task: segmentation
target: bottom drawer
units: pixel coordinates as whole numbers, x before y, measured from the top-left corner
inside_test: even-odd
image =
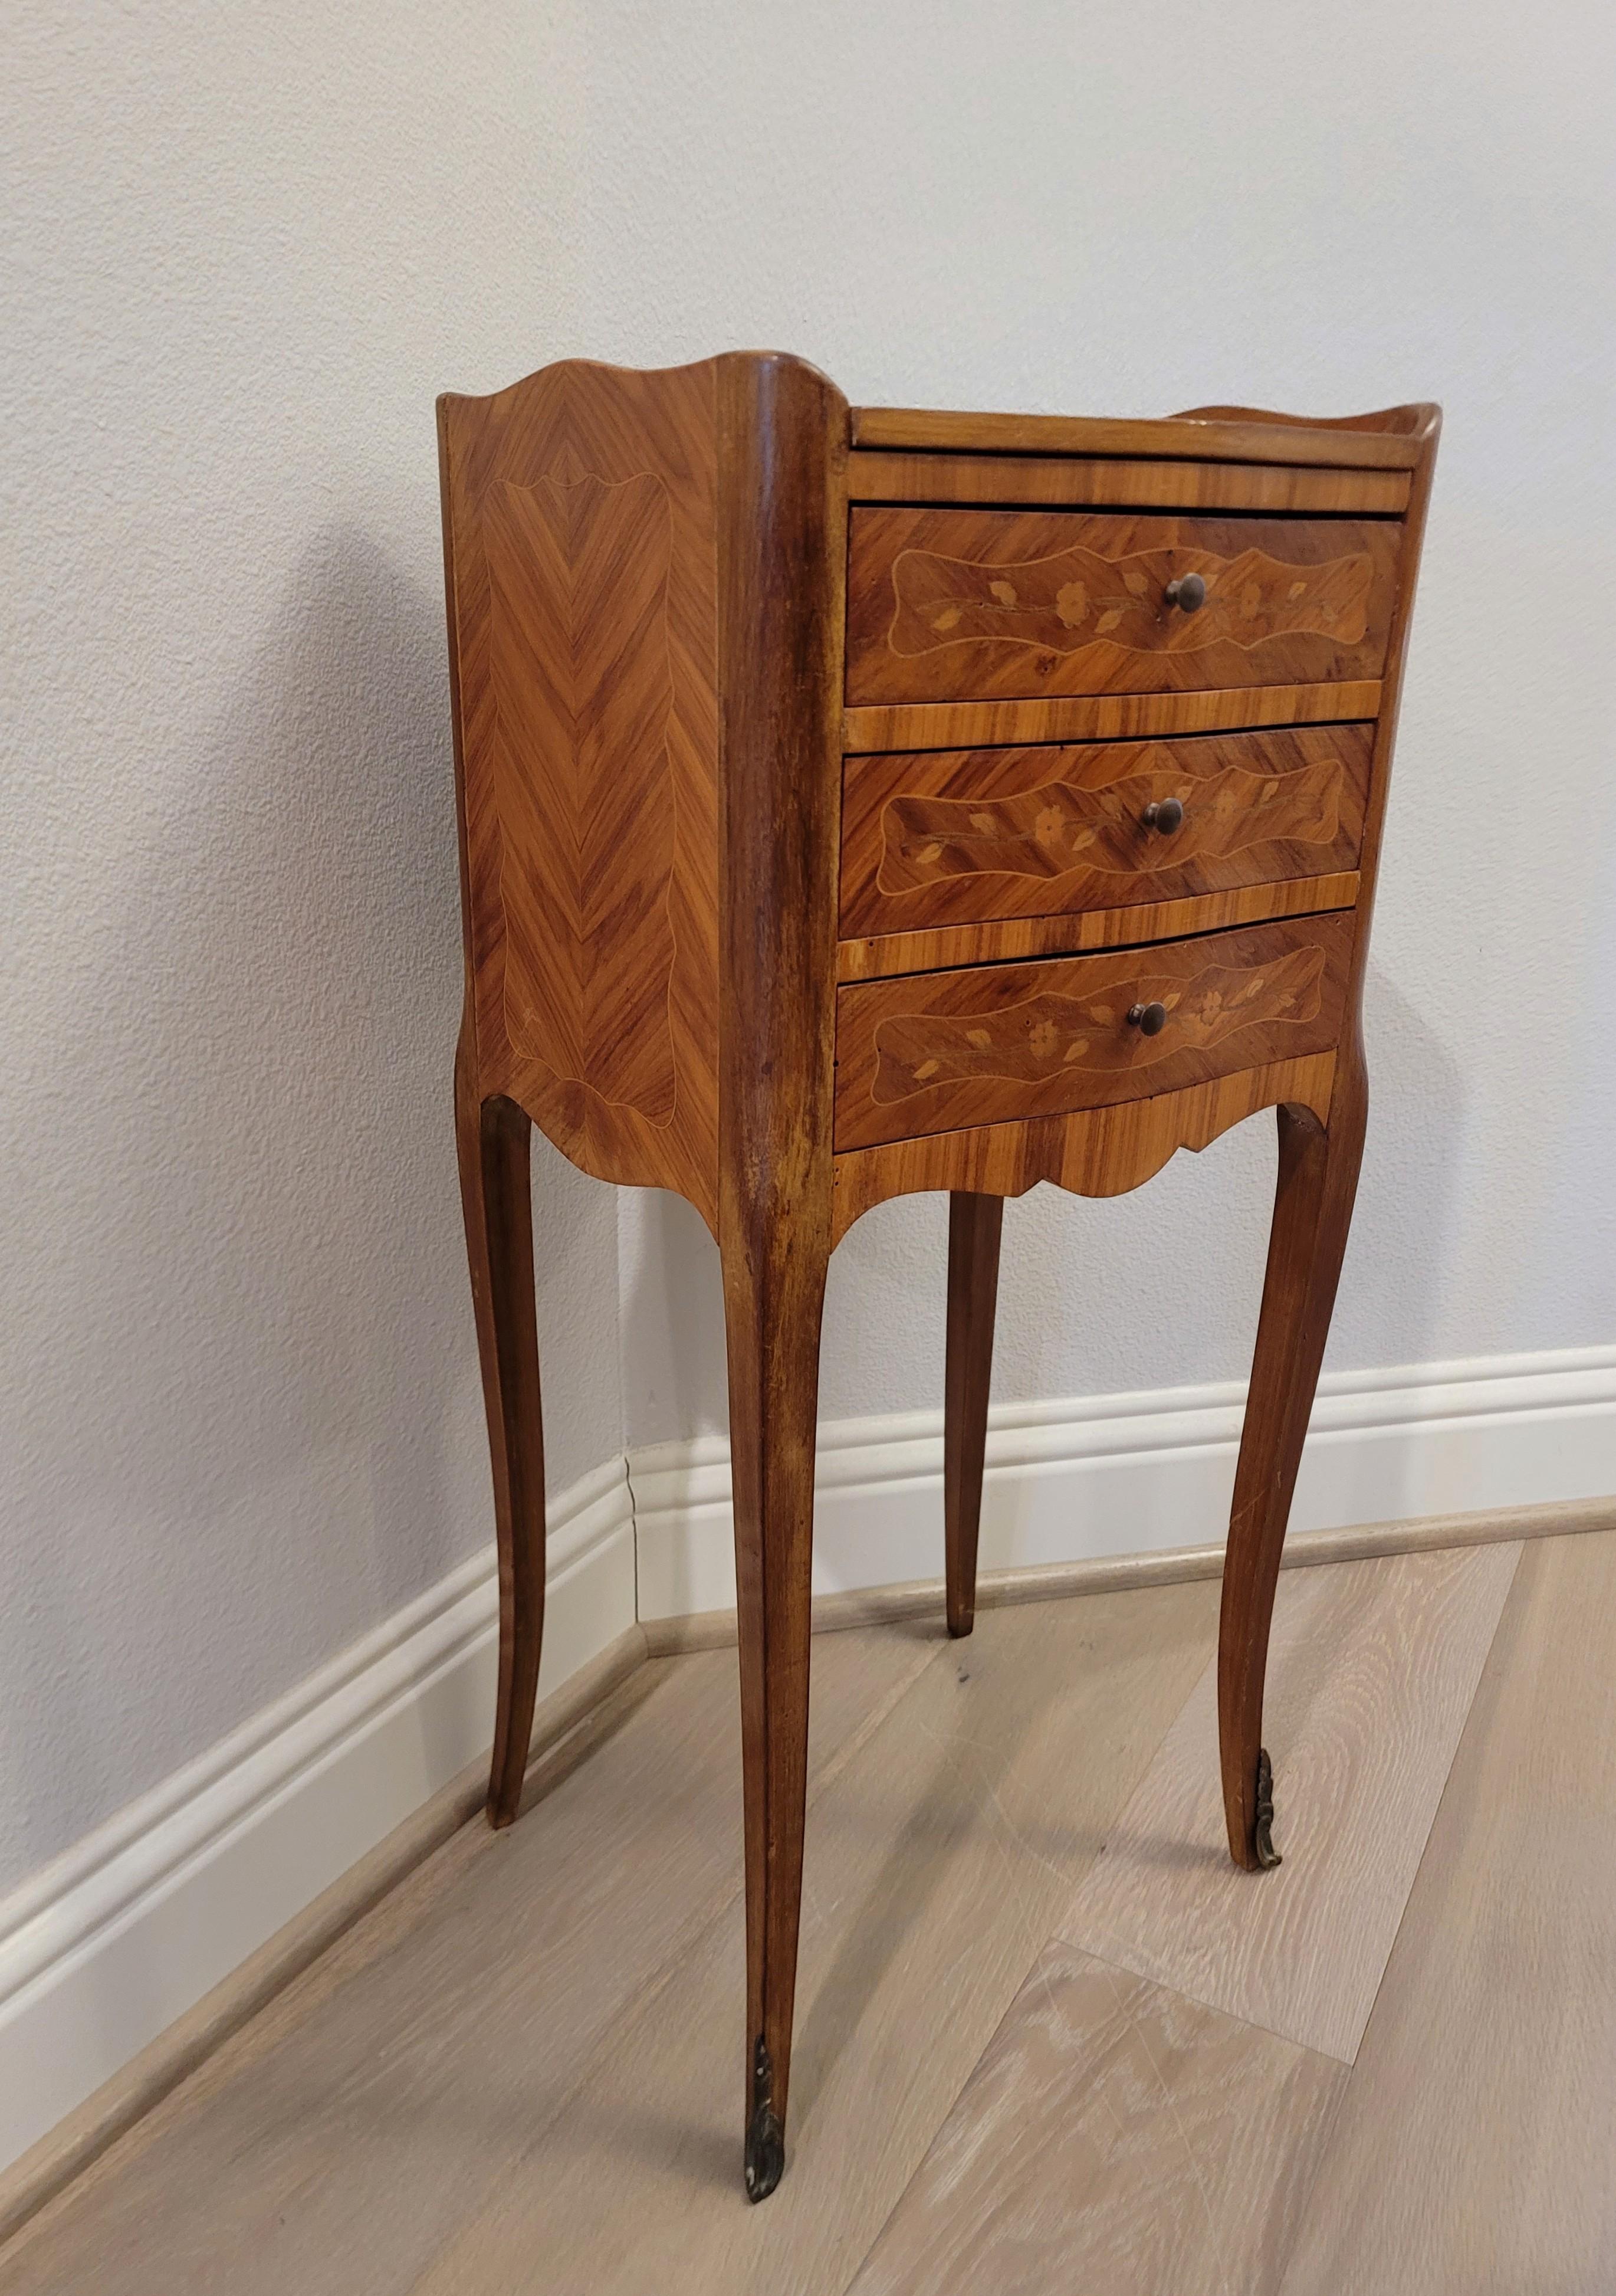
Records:
[[[1053,1115],[1178,1090],[1241,1070],[1330,1049],[1339,1037],[1354,925],[1352,912],[1263,923],[1122,952],[1028,964],[991,965],[845,985],[837,996],[835,1148],[839,1152],[969,1127]],[[1155,1005],[1165,1014],[1153,1034],[1128,1016]]]

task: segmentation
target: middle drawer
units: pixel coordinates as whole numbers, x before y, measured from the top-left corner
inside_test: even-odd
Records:
[[[1143,742],[850,757],[845,765],[840,903],[843,938],[1150,903],[1355,868],[1361,841],[1374,726],[1350,725]]]

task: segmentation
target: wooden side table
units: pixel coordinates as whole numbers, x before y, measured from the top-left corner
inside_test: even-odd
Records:
[[[1271,1773],[1261,1731],[1267,1641],[1280,1552],[1352,1207],[1367,1103],[1359,1007],[1407,634],[1441,415],[1424,405],[1326,424],[1221,407],[1155,422],[856,409],[814,368],[784,355],[737,354],[659,373],[567,361],[488,398],[444,397],[438,407],[467,968],[455,1096],[465,1217],[493,1460],[502,1598],[500,1689],[488,1811],[496,1826],[515,1816],[531,1730],[543,1606],[544,1498],[528,1176],[529,1124],[599,1178],[674,1189],[698,1206],[721,1246],[728,1340],[743,1717],[748,2015],[744,2174],[755,2200],[782,2174],[802,1870],[816,1387],[822,1292],[833,1245],[872,1204],[905,1191],[951,1191],[944,1505],[949,1631],[970,1632],[1002,1202],[1043,1179],[1090,1196],[1121,1193],[1261,1108],[1278,1111],[1278,1190],[1230,1525],[1220,1637],[1220,1763],[1231,1856],[1250,1869],[1273,1863]]]

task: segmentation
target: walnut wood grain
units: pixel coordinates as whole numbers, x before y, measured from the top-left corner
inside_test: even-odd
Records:
[[[1328,1049],[1337,1039],[1352,936],[1350,917],[1334,915],[1255,925],[1132,951],[853,984],[837,992],[836,1143],[842,1152],[940,1131],[1068,1112],[1183,1088],[1219,1075]],[[1165,1008],[1165,1024],[1154,1035],[1128,1021],[1130,1009],[1155,1004]]]
[[[1378,677],[1396,586],[1400,528],[1393,522],[1108,515],[1077,512],[864,506],[852,512],[848,584],[847,702],[852,706],[1011,696],[1220,688],[1245,684]],[[1205,604],[1188,614],[1165,602],[1169,583],[1192,572],[1205,578]]]
[[[1361,837],[1373,726],[1356,726],[1152,742],[934,752],[848,760],[844,776],[840,929],[845,937],[1176,899],[1255,882],[1352,871]],[[1168,832],[1151,824],[1148,808],[1178,802],[1183,820]]]
[[[464,844],[468,964],[480,1089],[518,1101],[571,1160],[602,1177],[675,1187],[716,1218],[717,725],[715,555],[719,482],[714,433],[717,363],[646,374],[570,360],[486,398],[445,396],[439,406],[456,739]]]
[[[1139,420],[894,408],[853,407],[850,432],[853,447],[922,452],[1104,455],[1305,464],[1342,468],[1412,469],[1420,461],[1420,445],[1397,421],[1433,411],[1425,407],[1390,409],[1383,414],[1325,421],[1234,408],[1208,409],[1168,419]]]
[[[837,1155],[834,1172],[834,1231],[838,1240],[866,1210],[894,1196],[929,1190],[966,1190],[1013,1197],[1046,1180],[1074,1193],[1100,1197],[1127,1193],[1152,1177],[1179,1148],[1198,1150],[1257,1111],[1281,1103],[1306,1105],[1323,1119],[1329,1108],[1335,1055],[1331,1052],[1245,1070],[1188,1089],[1030,1122],[1005,1123],[940,1133]]]
[[[812,1535],[820,1320],[831,1235],[831,1163],[840,679],[845,548],[845,402],[820,373],[798,360],[736,357],[720,366],[720,439],[730,485],[721,537],[719,644],[723,706],[720,807],[721,895],[720,1242],[726,1317],[743,1739],[747,1987],[745,2178],[749,2198],[766,2198],[783,2171],[800,1907],[808,1710]]]
[[[1178,693],[1098,695],[994,701],[918,702],[848,709],[843,713],[843,748],[850,753],[1167,736],[1229,729],[1375,718],[1383,692],[1377,679],[1292,685],[1249,686]]]
[[[1009,504],[1397,515],[1407,506],[1410,484],[1406,473],[1230,463],[860,452],[849,457],[849,502]]]
[[[1359,878],[1353,871],[1322,877],[1244,887],[1228,891],[1114,909],[1091,909],[1048,917],[1009,918],[980,923],[845,939],[837,945],[838,980],[843,982],[1164,940],[1246,922],[1351,907],[1359,892]]]
[[[944,1446],[945,1586],[948,1629],[956,1637],[970,1634],[974,1623],[979,1527],[1004,1199],[995,1195],[956,1192],[951,1195],[945,1375]]]

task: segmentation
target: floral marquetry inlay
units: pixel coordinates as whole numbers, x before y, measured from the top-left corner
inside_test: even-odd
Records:
[[[1085,511],[911,506],[886,503],[857,506],[852,518],[848,586],[848,701],[855,706],[1040,695],[1179,691],[1378,676],[1384,661],[1396,578],[1397,530],[1391,521],[1359,519],[1139,515]],[[1191,611],[1168,594],[1191,576]]]
[[[1080,867],[1128,877],[1212,856],[1222,857],[1276,839],[1303,845],[1330,845],[1339,831],[1343,775],[1340,758],[1328,758],[1285,773],[1254,773],[1234,767],[1206,779],[1155,771],[1122,778],[1098,791],[1059,780],[1011,796],[985,800],[901,795],[886,807],[879,889],[887,895],[979,873],[1005,873],[1036,879],[1057,877]],[[1168,838],[1155,837],[1141,822],[1147,806],[1173,797],[1188,808],[1182,825]]]
[[[1115,559],[1080,547],[1024,563],[996,565],[920,549],[903,550],[892,564],[894,610],[888,642],[894,652],[915,656],[943,644],[984,639],[1037,644],[1065,654],[1103,639],[1122,649],[1192,652],[1225,642],[1247,649],[1284,636],[1309,636],[1357,646],[1365,637],[1372,570],[1368,556],[1354,554],[1302,567],[1252,548],[1227,560],[1203,551],[1151,551]],[[1188,571],[1199,573],[1207,584],[1204,604],[1191,615],[1166,603],[1167,585]]]
[[[1184,1050],[1204,1051],[1253,1022],[1304,1022],[1318,1016],[1326,960],[1322,947],[1292,949],[1271,963],[1244,967],[1212,962],[1188,981],[1153,979],[1144,965],[1130,995],[1121,988],[1093,996],[1074,997],[1045,990],[992,1015],[948,1017],[921,1013],[894,1015],[877,1028],[874,1098],[891,1103],[924,1087],[988,1078],[1036,1085],[1073,1068],[1093,1075],[1132,1074]],[[1168,1021],[1159,1034],[1147,1037],[1127,1021],[1130,1004],[1155,1000],[1165,1006]]]

